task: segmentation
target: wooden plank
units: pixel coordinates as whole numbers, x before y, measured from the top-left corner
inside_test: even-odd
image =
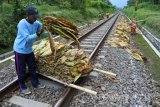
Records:
[[[68,84],[53,77],[44,75],[45,74],[40,74],[54,81],[56,81],[67,86],[80,90],[88,93],[96,96],[97,94],[97,92],[83,87],[73,84]]]
[[[103,73],[110,76],[116,77],[117,75],[117,74],[110,72],[98,69],[94,68],[93,70]]]
[[[83,87],[81,87],[77,85],[73,84],[69,84],[68,86],[82,91],[89,93],[96,96],[97,94],[98,93],[94,91]]]

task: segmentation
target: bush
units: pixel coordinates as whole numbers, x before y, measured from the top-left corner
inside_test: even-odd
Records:
[[[2,5],[0,7],[1,10],[0,10],[2,14],[7,15],[11,15],[13,11],[13,6],[10,4],[2,3]]]
[[[5,12],[5,15],[2,15],[0,21],[0,44],[2,48],[7,48],[12,47],[13,43],[15,39],[17,30],[16,27],[18,22],[23,18],[24,18],[25,12],[23,9],[25,8],[19,4],[15,4],[12,8],[12,12],[8,14],[12,14],[8,16],[7,14],[7,17]],[[8,6],[7,4],[5,7],[5,9],[7,5]],[[9,7],[11,8],[10,5]]]
[[[84,14],[85,14],[86,17],[95,17],[99,14],[100,10],[99,12],[96,8],[87,8],[85,13],[81,13]]]
[[[70,2],[66,1],[65,0],[62,4],[63,6],[61,7],[70,8],[71,6]]]
[[[4,17],[6,18],[1,18],[0,23],[0,27],[1,25],[0,30],[0,41],[2,48],[11,47],[16,36],[16,31],[17,33],[16,28],[16,24],[12,19],[11,17],[6,17],[8,18]]]
[[[148,22],[147,20],[146,25],[152,28],[153,29],[155,29],[159,28],[160,30],[160,23],[157,22],[160,22],[160,16],[158,17],[151,17],[147,18]]]

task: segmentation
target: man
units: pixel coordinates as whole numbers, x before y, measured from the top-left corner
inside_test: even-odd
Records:
[[[18,76],[18,80],[20,88],[20,92],[24,94],[31,94],[31,92],[27,87],[25,84],[26,74],[26,64],[28,67],[28,69],[32,85],[35,88],[45,88],[45,86],[41,84],[40,83],[37,76],[36,72],[37,66],[36,68],[35,58],[34,54],[32,50],[32,46],[35,38],[39,37],[43,31],[41,30],[42,26],[42,25],[38,20],[37,22],[37,18],[40,18],[39,12],[37,10],[34,6],[30,6],[26,9],[27,17],[24,19],[20,20],[17,27],[18,29],[17,37],[16,37],[13,48],[14,48],[15,58],[16,71]]]
[[[137,34],[136,33],[137,24],[135,20],[132,20],[130,24],[131,30],[131,35]]]

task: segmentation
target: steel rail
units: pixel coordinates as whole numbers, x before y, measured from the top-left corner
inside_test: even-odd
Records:
[[[14,79],[14,80],[10,82],[2,88],[0,90],[0,101],[2,101],[6,94],[10,93],[10,92],[15,90],[18,89],[19,84],[18,83],[18,78]],[[29,75],[27,72],[26,78],[30,77],[29,76]]]
[[[101,46],[103,46],[101,45],[105,42],[104,41],[108,36],[108,35],[112,29],[119,16],[118,14],[115,20],[112,25],[111,25],[109,29],[108,28],[104,35],[99,42],[92,52],[89,57],[89,60],[93,60],[95,55],[97,54],[98,50],[100,47]]]
[[[71,101],[76,90],[76,89],[69,87],[67,87],[64,92],[64,94],[58,101],[55,105],[54,107],[68,107],[70,102]],[[109,34],[113,27],[119,16],[119,14],[118,14],[115,20],[108,30],[107,30],[102,38],[93,51],[90,55],[89,58],[89,60],[93,60],[94,58],[94,57],[98,51],[100,47],[103,43],[105,39],[106,39],[108,35],[106,34]],[[78,84],[86,79],[88,77],[83,77],[78,80],[80,81],[76,81],[78,82],[74,84]],[[82,40],[83,38],[85,38],[83,37],[88,35],[83,35],[85,36],[79,38]],[[105,22],[102,23],[102,24],[103,25]],[[115,16],[114,14],[113,18]],[[97,26],[100,27],[100,26],[101,25]],[[92,31],[88,32],[91,33],[91,32]]]
[[[0,101],[2,101],[5,95],[11,91],[17,89],[18,87],[18,80],[16,79],[12,81],[8,84],[2,88],[0,90]]]

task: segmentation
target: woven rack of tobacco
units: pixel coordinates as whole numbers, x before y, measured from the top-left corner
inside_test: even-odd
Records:
[[[39,72],[46,75],[51,76],[59,80],[69,84],[74,82],[80,77],[85,74],[89,73],[91,70],[92,69],[91,64],[88,58],[88,54],[83,51],[85,50],[81,49],[80,50],[79,42],[77,38],[78,36],[78,31],[75,25],[64,19],[59,19],[51,17],[45,17],[44,20],[44,24],[43,29],[48,30],[48,32],[52,32],[59,34],[63,38],[72,40],[76,42],[78,46],[78,48],[74,48],[74,49],[67,45],[58,41],[56,41],[51,37],[51,33],[49,33],[48,38],[48,40],[43,40],[38,44],[33,46],[33,48],[36,58],[38,69]]]

